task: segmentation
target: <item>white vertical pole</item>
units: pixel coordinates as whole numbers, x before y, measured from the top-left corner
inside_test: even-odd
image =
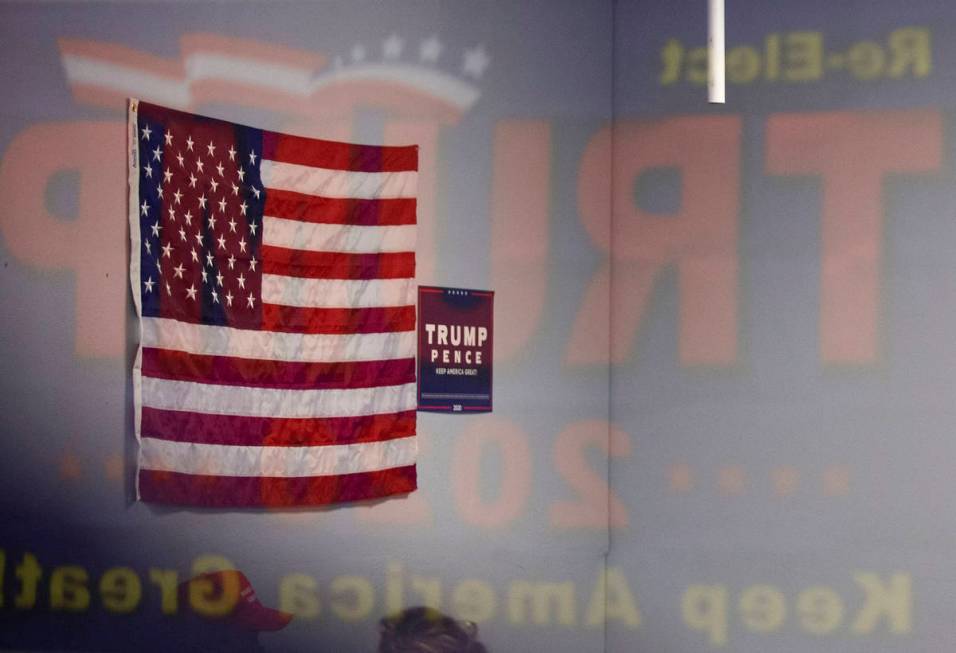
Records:
[[[724,0],[708,0],[708,23],[709,27],[708,40],[709,69],[708,82],[708,100],[712,103],[725,103],[725,55]]]

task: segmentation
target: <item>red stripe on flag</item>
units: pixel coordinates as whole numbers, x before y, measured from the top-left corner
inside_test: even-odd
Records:
[[[368,254],[353,254],[338,252],[318,252],[263,245],[261,249],[263,273],[305,278],[346,279],[380,279],[413,278],[415,274],[415,252],[403,252]]]
[[[415,382],[415,358],[386,360],[343,362],[292,362],[194,354],[180,351],[152,348],[142,348],[142,372],[144,376],[171,380],[222,385],[248,386],[284,389],[343,389],[398,385]]]
[[[295,192],[269,188],[267,192],[263,212],[266,216],[317,223],[369,226],[385,226],[416,224],[416,198],[366,199],[340,198],[330,198],[308,195]]]
[[[415,329],[416,321],[415,306],[359,308],[306,308],[263,303],[262,308],[263,329],[273,331],[314,334],[348,334],[410,331]]]
[[[248,446],[317,446],[382,441],[416,435],[416,411],[334,418],[274,418],[213,414],[157,409],[143,406],[141,417],[141,436],[180,442],[194,442],[208,444]]]
[[[330,476],[288,478],[270,477],[243,477],[196,475],[150,470],[140,470],[138,484],[142,500],[162,503],[199,505],[209,507],[232,507],[251,506],[282,507],[308,505],[318,505],[375,498],[411,492],[417,488],[417,477],[414,465],[379,471]]]
[[[418,171],[418,146],[372,146],[320,140],[265,131],[262,134],[263,159],[328,169],[365,172],[389,172]]]

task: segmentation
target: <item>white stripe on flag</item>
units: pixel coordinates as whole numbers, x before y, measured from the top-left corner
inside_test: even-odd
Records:
[[[354,361],[372,361],[414,357],[418,345],[414,331],[399,331],[388,333],[307,334],[299,333],[282,333],[275,331],[253,331],[201,324],[193,324],[160,317],[142,317],[142,346],[213,356],[233,356],[237,358],[256,358],[261,360],[298,361],[305,363],[342,363]]]
[[[416,225],[382,226],[361,226],[314,223],[264,216],[263,221],[263,244],[273,246],[312,251],[355,253],[371,253],[415,251],[417,235]]]
[[[385,172],[362,172],[335,170],[269,160],[264,159],[261,163],[260,171],[262,183],[266,187],[331,198],[387,199],[396,198],[412,198],[416,196],[417,186],[417,171]]]
[[[179,442],[143,437],[140,452],[140,467],[146,469],[202,475],[254,477],[309,477],[371,472],[414,464],[417,456],[416,438],[413,436],[391,440],[361,443],[307,447],[238,446]]]
[[[187,352],[193,354],[223,356],[265,360],[315,362],[344,362],[409,358],[416,356],[417,342],[415,331],[358,334],[302,334],[249,330],[187,323],[165,318],[142,317],[142,346]]]
[[[348,417],[416,410],[416,383],[368,388],[295,390],[239,386],[227,386],[161,379],[143,376],[143,405],[157,409],[195,412],[211,414],[282,418],[307,418]]]
[[[350,308],[389,307],[413,305],[416,300],[415,279],[396,279],[352,280],[300,278],[265,274],[262,277],[262,300],[267,303],[288,306],[319,308]]]

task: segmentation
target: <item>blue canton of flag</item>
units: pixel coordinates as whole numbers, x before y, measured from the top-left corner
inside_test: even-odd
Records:
[[[261,323],[261,266],[262,220],[265,195],[260,177],[262,130],[196,117],[191,121],[169,120],[169,111],[153,111],[142,104],[138,115],[140,220],[142,304],[143,315],[168,317],[209,324],[252,326]]]

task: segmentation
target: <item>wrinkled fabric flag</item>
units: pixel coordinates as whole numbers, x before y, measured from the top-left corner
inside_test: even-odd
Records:
[[[279,134],[131,100],[129,111],[129,215],[132,246],[130,280],[140,322],[140,346],[133,371],[138,452],[137,495],[142,501],[218,507],[319,505],[404,494],[416,489],[416,301],[415,272],[417,148],[355,145]]]

